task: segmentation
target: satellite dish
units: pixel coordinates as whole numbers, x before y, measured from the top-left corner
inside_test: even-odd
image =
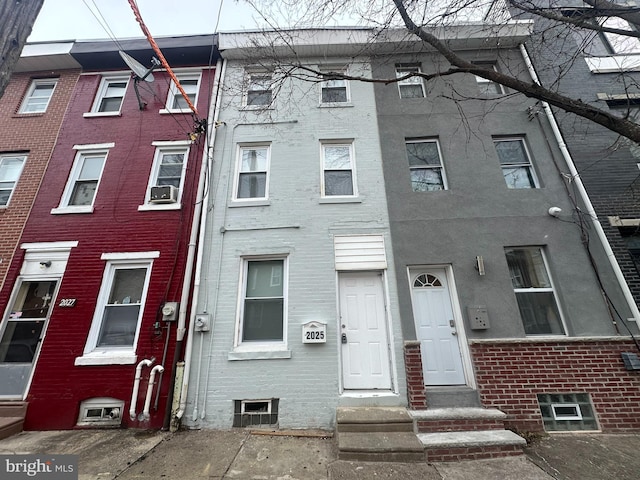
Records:
[[[120,56],[127,65],[131,70],[139,79],[144,80],[148,82],[153,82],[154,78],[151,72],[156,67],[156,62],[152,62],[153,66],[148,69],[143,65],[129,55],[122,51],[119,51]]]

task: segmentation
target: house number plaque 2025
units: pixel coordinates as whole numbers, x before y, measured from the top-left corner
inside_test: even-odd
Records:
[[[74,307],[76,302],[76,299],[74,298],[65,298],[60,300],[58,306],[61,307]]]

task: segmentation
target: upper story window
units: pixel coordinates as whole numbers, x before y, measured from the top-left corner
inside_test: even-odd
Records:
[[[636,54],[640,53],[640,38],[613,33],[606,32],[602,32],[602,36],[604,39],[607,46],[612,54]],[[599,19],[600,24],[605,27],[633,32],[637,32],[637,30],[626,20],[619,17],[604,17]]]
[[[236,185],[234,191],[234,200],[247,200],[251,199],[264,200],[268,199],[268,178],[270,159],[270,145],[248,145],[246,146],[239,146],[237,164]]]
[[[6,154],[7,155],[0,155],[0,207],[4,207],[8,205],[19,179],[26,160],[26,155]]]
[[[513,189],[522,189],[537,188],[538,186],[532,163],[523,138],[504,138],[500,139],[493,139],[504,177],[508,188]]]
[[[482,95],[500,95],[505,93],[504,87],[500,84],[495,82],[476,75],[475,77],[477,85],[479,90]],[[482,67],[487,69],[497,71],[495,64],[476,64]]]
[[[19,110],[19,113],[44,113],[47,109],[57,83],[58,79],[34,79],[31,83]]]
[[[99,115],[119,115],[128,84],[129,76],[119,76],[117,77],[103,77],[93,104],[90,114],[84,116]]]
[[[396,78],[398,78],[398,86],[400,94],[400,98],[416,98],[425,97],[424,85],[422,78],[418,75],[414,75],[421,73],[420,67],[417,65],[396,65]]]
[[[444,190],[447,188],[442,161],[439,144],[437,140],[424,140],[419,139],[406,141],[406,148],[409,165],[412,188],[415,192],[428,191]]]
[[[78,150],[59,206],[51,211],[51,213],[89,213],[93,211],[93,206],[104,167],[108,153],[108,149],[114,147],[113,143],[108,144],[90,145],[77,145],[73,147]]]
[[[324,143],[321,145],[322,155],[322,165],[321,192],[321,197],[353,197],[357,196],[357,191],[355,179],[355,161],[352,143]]]
[[[349,102],[349,94],[348,81],[335,74],[344,74],[344,71],[335,71],[333,75],[330,71],[323,75],[324,79],[321,84],[321,104],[337,104]]]
[[[245,97],[245,105],[251,107],[265,107],[270,106],[273,100],[272,83],[272,74],[268,72],[262,72],[258,73],[248,73],[248,80],[247,89]]]
[[[180,207],[180,202],[183,190],[185,175],[189,153],[189,146],[191,142],[187,141],[159,141],[152,143],[156,148],[154,159],[146,195],[146,205],[139,207],[139,210],[154,209],[176,209]],[[171,191],[167,198],[155,198],[152,194],[152,187],[168,187]]]
[[[543,335],[547,334],[564,335],[565,331],[555,297],[554,288],[548,273],[542,249],[538,247],[516,247],[504,249],[513,286],[526,335]]]
[[[102,255],[102,259],[107,261],[95,309],[92,323],[82,357],[76,359],[76,365],[106,364],[116,363],[129,364],[136,361],[135,351],[144,309],[153,260],[159,256],[159,252],[135,252],[133,253],[107,253]]]
[[[166,108],[163,112],[179,113],[192,112],[186,100],[178,88],[172,79],[166,102]],[[184,90],[192,105],[196,106],[201,74],[199,73],[194,73],[192,74],[180,74],[176,75],[183,90]]]
[[[239,338],[235,345],[259,342],[263,343],[280,344],[285,343],[287,278],[286,258],[266,258],[262,259],[246,259],[243,263],[243,274],[241,300],[239,318]]]

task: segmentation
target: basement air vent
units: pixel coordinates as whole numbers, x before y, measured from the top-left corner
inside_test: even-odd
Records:
[[[278,419],[278,411],[279,399],[270,399],[266,400],[234,400],[234,412],[233,427],[239,427],[264,426],[273,426],[277,425]]]
[[[120,426],[121,422],[122,414],[124,407],[124,401],[113,398],[103,397],[98,397],[85,400],[81,403],[77,425],[82,426],[111,427]]]

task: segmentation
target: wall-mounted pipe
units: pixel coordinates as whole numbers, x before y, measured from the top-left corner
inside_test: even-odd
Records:
[[[155,382],[155,378],[156,372],[162,373],[164,371],[164,367],[161,365],[157,365],[152,368],[150,373],[143,412],[143,418],[147,420],[150,416],[150,407],[153,389]]]
[[[135,420],[136,416],[136,409],[139,386],[142,374],[142,368],[146,366],[148,367],[152,365],[154,360],[148,359],[144,359],[139,362],[136,368],[136,372],[134,382],[131,400],[129,414],[131,420]]]

